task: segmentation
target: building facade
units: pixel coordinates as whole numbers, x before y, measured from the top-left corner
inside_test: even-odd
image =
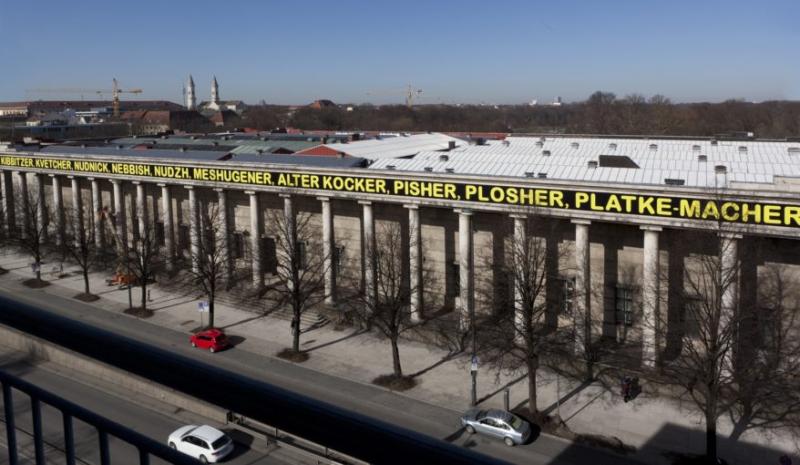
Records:
[[[696,257],[716,255],[722,249],[721,262],[737,266],[736,289],[723,297],[732,310],[740,303],[758,301],[759,278],[770,266],[780,266],[800,285],[800,187],[793,171],[779,167],[781,156],[790,161],[800,155],[798,144],[758,142],[742,151],[742,143],[680,141],[678,153],[695,168],[667,169],[655,178],[646,172],[656,144],[668,148],[672,142],[640,140],[626,150],[628,161],[578,153],[575,144],[603,146],[597,153],[623,149],[624,143],[595,138],[509,140],[497,142],[494,151],[482,146],[465,146],[398,159],[379,159],[368,168],[191,159],[191,152],[176,152],[174,157],[122,156],[111,146],[106,153],[37,153],[0,149],[2,220],[6,234],[22,221],[14,198],[31,190],[52,204],[55,212],[69,211],[77,204],[86,230],[99,227],[94,213],[106,206],[122,216],[132,241],[142,220],[154,226],[168,261],[189,253],[198,235],[197,215],[216,207],[222,212],[223,234],[231,268],[243,271],[253,286],[261,286],[274,279],[280,255],[276,250],[275,217],[288,211],[304,217],[326,252],[325,293],[329,304],[336,306],[337,288],[347,280],[359,281],[364,293],[375,292],[375,259],[371,257],[384,225],[402,230],[405,280],[414,291],[409,303],[411,318],[425,318],[427,313],[452,312],[464,326],[477,315],[501,311],[503,305],[515,306],[514,299],[495,298],[514,292],[501,268],[509,263],[509,240],[532,236],[540,240],[547,270],[545,292],[549,320],[561,330],[574,333],[576,353],[585,349],[587,342],[602,339],[638,348],[643,365],[652,365],[661,353],[669,352],[671,342],[692,328],[685,318],[685,307],[692,297],[685,283]],[[555,176],[561,149],[581,169]],[[749,157],[747,151],[773,164],[773,174],[738,159]],[[519,144],[522,155],[505,154],[502,161],[491,161],[493,156]],[[60,216],[48,220],[54,235],[64,230]],[[435,307],[423,301],[423,291],[435,296]],[[640,175],[659,182],[626,181]],[[514,161],[516,156],[528,158],[517,168]],[[668,165],[676,157],[668,153],[662,157]],[[638,168],[616,166],[630,162]]]

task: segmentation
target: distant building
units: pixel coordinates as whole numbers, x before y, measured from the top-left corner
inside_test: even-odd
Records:
[[[188,80],[186,90],[186,110],[196,110],[196,102],[195,85],[192,77],[190,73]]]
[[[309,108],[315,109],[332,108],[337,106],[333,101],[326,99],[321,99],[315,101],[308,105]]]
[[[246,104],[240,100],[230,100],[224,101],[220,100],[219,91],[219,85],[214,75],[212,80],[211,91],[211,101],[204,101],[200,103],[199,108],[201,112],[228,110],[241,114],[246,108]]]

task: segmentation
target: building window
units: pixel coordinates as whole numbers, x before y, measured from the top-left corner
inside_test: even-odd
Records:
[[[333,266],[335,275],[338,276],[342,273],[342,269],[345,255],[345,245],[337,245],[333,250]]]
[[[306,269],[307,265],[307,243],[304,241],[299,241],[296,245],[296,261],[298,269],[302,270]]]
[[[179,232],[180,246],[182,250],[187,250],[190,245],[190,230],[188,225],[179,225]]]
[[[760,307],[758,314],[758,332],[757,336],[758,340],[754,342],[756,346],[765,349],[773,348],[775,343],[776,339],[780,337],[779,331],[781,331],[780,324],[777,320],[777,313],[772,307]]]
[[[616,320],[617,324],[623,324],[630,327],[633,323],[634,303],[634,289],[629,286],[616,286],[615,291],[615,300]]]
[[[701,314],[703,310],[703,303],[701,297],[693,296],[685,296],[683,310],[680,321],[683,329],[684,335],[695,338],[700,336],[700,322],[702,321]]]
[[[277,274],[278,263],[277,262],[277,252],[275,239],[270,237],[262,236],[261,241],[261,259],[264,272],[268,273]]]
[[[232,257],[235,259],[240,259],[244,257],[244,237],[242,232],[235,232],[232,237]]]
[[[155,241],[158,246],[165,246],[165,230],[163,222],[160,221],[155,223]]]
[[[575,278],[562,277],[558,279],[558,310],[561,315],[572,315],[572,310],[575,304]]]

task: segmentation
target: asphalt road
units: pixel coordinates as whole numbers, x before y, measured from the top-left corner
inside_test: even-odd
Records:
[[[535,464],[582,465],[588,463],[600,465],[609,464],[639,464],[640,462],[603,450],[576,445],[562,439],[543,435],[526,445],[510,448],[497,441],[480,436],[469,436],[459,427],[460,412],[401,396],[375,387],[322,373],[275,358],[235,349],[215,354],[194,350],[188,345],[186,332],[165,328],[122,314],[101,310],[72,299],[60,297],[24,287],[18,281],[4,280],[0,282],[0,294],[4,295],[55,313],[185,355],[327,402],[413,430],[514,463]]]
[[[192,414],[174,412],[164,406],[160,410],[154,409],[151,400],[147,400],[150,407],[143,407],[138,400],[139,394],[114,387],[106,387],[102,382],[92,380],[90,385],[53,371],[20,360],[19,352],[0,357],[0,369],[26,380],[108,418],[160,442],[165,442],[169,434],[177,428],[186,424],[206,421]],[[47,463],[64,463],[63,452],[63,434],[61,413],[54,408],[42,403],[42,423],[46,448]],[[33,430],[32,425],[30,400],[24,393],[14,390],[14,408],[19,448],[32,458],[32,442],[30,434]],[[250,448],[240,442],[226,463],[237,465],[251,464],[256,465],[282,465],[290,463],[284,450],[277,449],[268,454],[264,451]],[[73,423],[76,453],[79,463],[99,463],[98,440],[96,429],[76,419]],[[109,442],[111,459],[113,464],[130,465],[140,464],[138,454],[132,446],[110,435]],[[166,463],[155,458],[151,458],[153,464]],[[5,431],[3,426],[3,443],[5,443]],[[7,461],[6,453],[0,463]],[[224,430],[223,425],[212,425]]]

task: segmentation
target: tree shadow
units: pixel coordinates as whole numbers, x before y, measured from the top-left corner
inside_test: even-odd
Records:
[[[585,389],[590,385],[593,384],[593,380],[584,380],[583,382],[574,388],[569,392],[559,399],[559,401],[552,404],[548,407],[542,410],[542,414],[548,415],[554,411],[559,405],[564,403],[577,395]],[[583,406],[579,411],[572,415],[573,416],[581,410],[587,406]],[[592,402],[590,402],[585,405],[587,405]],[[602,395],[602,393],[598,395]]]
[[[149,306],[149,308],[153,311],[160,311],[179,306],[190,302],[197,299],[192,298],[188,298],[188,299],[170,304],[165,306],[157,307]],[[171,300],[176,300],[174,299],[168,299]]]
[[[303,350],[309,352],[330,346],[335,344],[346,340],[363,334],[368,331],[364,329],[359,329],[351,333],[337,339],[332,340],[306,349]]]
[[[506,389],[523,380],[527,377],[527,374],[523,374],[505,384],[505,385],[501,386],[494,391],[478,399],[477,403],[479,404],[493,397],[501,392]],[[526,399],[523,404],[527,402]]]
[[[454,359],[464,351],[459,350],[457,351],[451,352],[446,355],[431,365],[416,372],[409,375],[408,376],[413,378],[418,377],[424,374],[445,363]]]
[[[219,328],[225,330],[223,329],[228,329],[236,326],[250,322],[261,319],[267,316],[267,314],[261,314],[255,316],[238,321],[224,326],[220,326]]]

